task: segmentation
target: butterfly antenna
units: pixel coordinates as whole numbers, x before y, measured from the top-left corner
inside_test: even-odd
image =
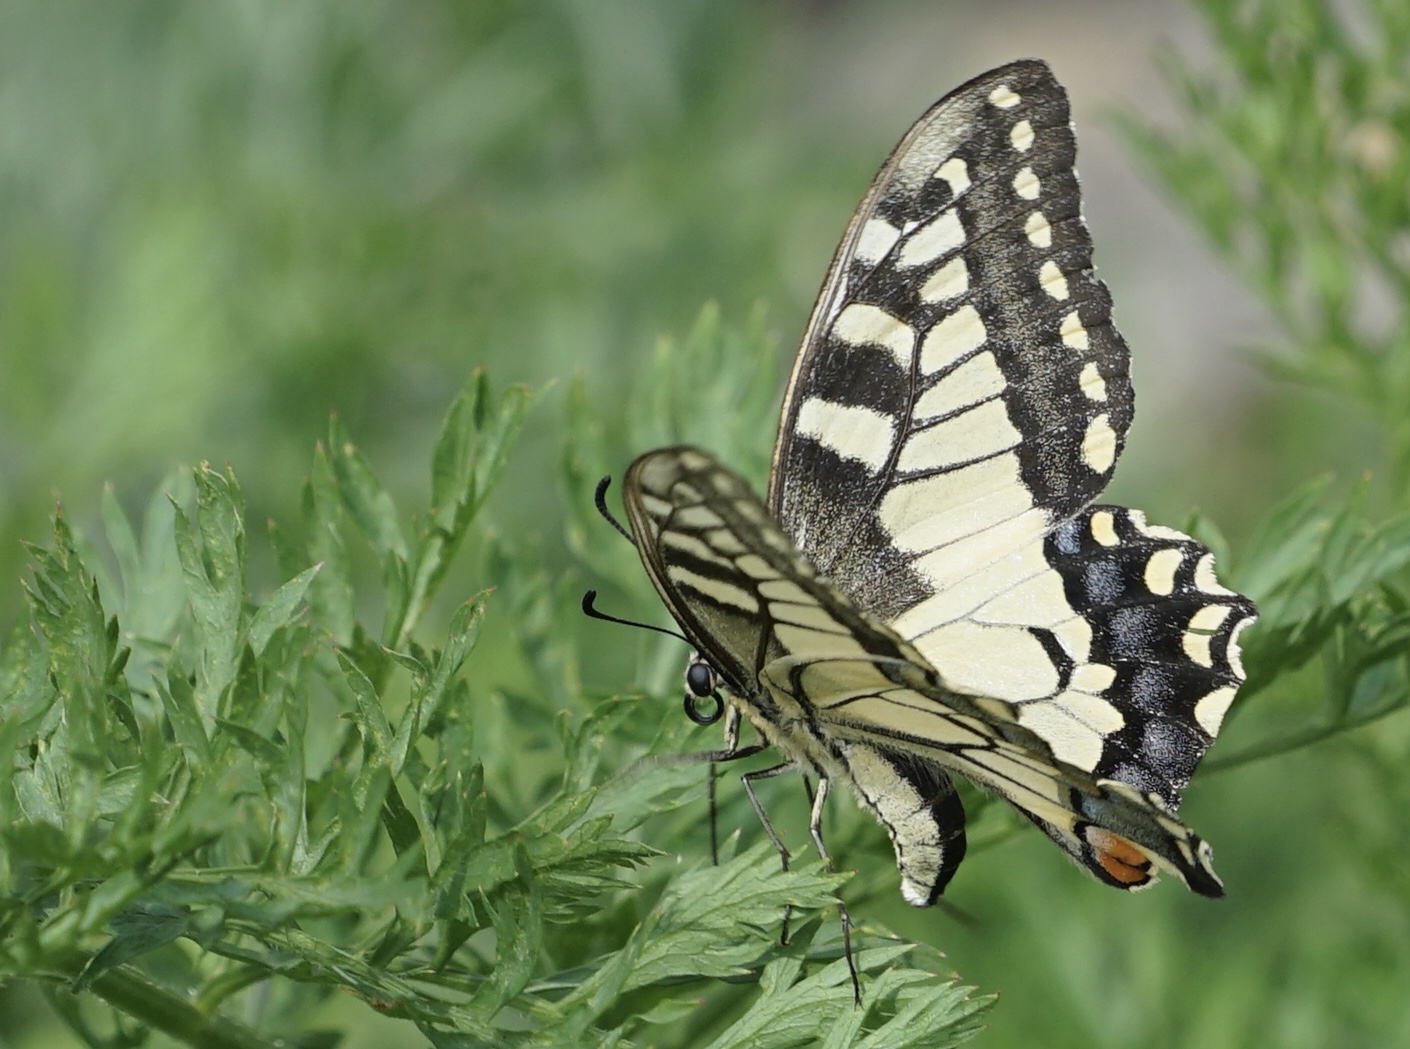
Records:
[[[597,510],[606,521],[612,525],[619,534],[635,545],[635,540],[631,532],[618,521],[606,504],[606,494],[611,482],[611,475],[603,477],[598,483],[595,491],[594,500]]]
[[[597,594],[596,589],[590,589],[585,592],[582,601],[582,610],[588,617],[607,622],[658,632],[678,639],[690,645],[691,641],[679,632],[653,625],[618,617],[602,612],[594,607]]]

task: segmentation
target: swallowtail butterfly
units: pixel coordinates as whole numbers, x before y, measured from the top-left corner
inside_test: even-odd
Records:
[[[1243,677],[1236,638],[1256,614],[1252,602],[1218,583],[1209,550],[1181,532],[1147,524],[1139,511],[1092,503],[1109,481],[1133,414],[1127,346],[1112,324],[1109,291],[1093,274],[1092,244],[1080,211],[1068,98],[1044,62],[1022,60],[974,78],[940,101],[913,126],[884,164],[849,225],[820,293],[786,390],[766,501],[704,450],[678,446],[645,453],[626,472],[623,499],[636,545],[656,589],[699,654],[687,672],[687,687],[702,697],[721,685],[731,713],[727,755],[736,753],[740,713],[797,769],[850,789],[890,832],[906,900],[920,907],[935,903],[965,853],[964,816],[951,773],[1002,795],[1099,881],[1139,890],[1165,869],[1205,896],[1223,895],[1208,845],[1175,816],[1181,790],[1214,737]]]

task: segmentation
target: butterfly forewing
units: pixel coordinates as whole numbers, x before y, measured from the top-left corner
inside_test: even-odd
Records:
[[[1019,62],[976,78],[940,102],[913,127],[880,172],[852,222],[814,313],[785,397],[768,504],[788,532],[845,591],[875,614],[888,619],[1043,533],[1092,499],[1105,486],[1129,424],[1132,404],[1126,346],[1110,323],[1110,295],[1092,275],[1090,237],[1082,223],[1067,98],[1043,62]]]
[[[878,666],[903,666],[913,653],[896,636],[870,627],[845,597],[818,576],[742,479],[696,448],[667,448],[644,454],[628,468],[623,489],[624,505],[644,563],[661,597],[691,641],[721,676],[732,698],[764,737],[802,769],[847,785],[889,830],[907,898],[920,906],[935,902],[965,853],[964,810],[942,765],[907,747],[893,748],[858,735],[848,741],[834,735],[809,695],[811,679],[824,668],[833,674],[821,691],[830,696],[839,690],[872,693],[892,686]],[[769,686],[769,672],[780,675],[781,689]]]

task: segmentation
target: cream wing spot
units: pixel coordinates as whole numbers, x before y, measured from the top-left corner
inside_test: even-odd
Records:
[[[1154,552],[1147,561],[1144,572],[1144,581],[1147,588],[1152,594],[1163,596],[1173,593],[1176,583],[1176,574],[1183,561],[1183,552],[1175,548],[1165,548]]]
[[[1126,718],[1116,706],[1101,697],[1082,691],[1066,690],[1052,701],[1060,706],[1072,716],[1090,728],[1104,736],[1120,731],[1126,724]]]
[[[1241,660],[1241,652],[1239,638],[1242,632],[1257,619],[1251,614],[1243,618],[1232,627],[1226,649],[1226,658],[1235,676],[1241,681],[1245,678],[1245,672]]]
[[[1021,102],[1021,96],[1016,93],[1007,85],[1001,84],[993,89],[988,96],[989,103],[1001,109],[1009,109]]]
[[[823,633],[848,636],[847,628],[836,621],[820,606],[812,603],[804,604],[789,602],[774,602],[769,604],[768,610],[776,625],[780,623],[785,623],[803,627]]]
[[[1213,667],[1213,657],[1211,652],[1210,635],[1188,631],[1182,636],[1182,647],[1187,656],[1193,661],[1203,667]]]
[[[1072,349],[1087,351],[1090,347],[1089,336],[1081,321],[1077,311],[1073,310],[1064,317],[1060,327],[1060,336],[1064,345]]]
[[[873,265],[887,255],[901,237],[901,231],[882,218],[873,217],[864,225],[856,246],[856,258],[869,265]]]
[[[1095,694],[1101,693],[1116,681],[1116,669],[1108,665],[1097,663],[1088,663],[1074,668],[1068,683],[1072,689]]]
[[[775,622],[774,627],[774,636],[787,652],[792,655],[806,657],[823,657],[831,659],[850,657],[857,659],[867,659],[867,653],[849,632],[835,633],[785,622]]]
[[[735,567],[753,580],[775,580],[780,578],[779,572],[764,558],[757,554],[749,553],[737,558],[734,562]]]
[[[1015,193],[1021,198],[1028,200],[1034,200],[1038,198],[1041,190],[1040,180],[1030,167],[1024,167],[1015,175],[1012,186]]]
[[[727,556],[734,556],[745,553],[747,549],[741,540],[730,529],[722,527],[705,532],[705,537],[711,548],[720,553]]]
[[[767,513],[757,501],[751,499],[735,503],[734,508],[740,515],[752,523],[762,526],[760,535],[763,540],[770,545],[778,546],[782,542],[782,549],[788,549],[788,541],[768,519]]]
[[[651,517],[657,519],[665,518],[675,509],[674,504],[658,496],[643,491],[641,498],[643,506]]]
[[[1093,514],[1089,524],[1091,535],[1096,542],[1105,547],[1114,547],[1120,544],[1120,540],[1115,529],[1113,515],[1108,511],[1103,510]]]
[[[725,526],[723,520],[713,511],[703,505],[693,505],[674,509],[671,520],[672,526],[678,529],[701,531]]]
[[[903,472],[939,469],[990,456],[1017,446],[1022,441],[1022,434],[1011,424],[1003,400],[991,400],[913,434],[902,447],[897,464],[898,469]]]
[[[1175,529],[1165,526],[1148,523],[1141,511],[1131,510],[1129,516],[1133,527],[1143,535],[1159,540],[1177,542],[1184,542],[1189,541],[1190,537]]]
[[[969,290],[969,270],[962,256],[955,256],[931,274],[920,288],[919,295],[921,300],[928,303],[940,303],[957,297]]]
[[[1017,122],[1010,131],[1010,141],[1016,151],[1025,152],[1032,146],[1034,139],[1034,133],[1031,123],[1025,119]]]
[[[909,368],[914,353],[915,333],[909,325],[874,305],[853,302],[844,308],[833,323],[831,331],[834,336],[847,344],[857,346],[878,345],[889,351],[901,367]]]
[[[1107,400],[1107,391],[1105,382],[1095,362],[1088,362],[1084,365],[1079,378],[1079,385],[1084,395],[1093,402],[1101,402]]]
[[[1213,553],[1206,553],[1198,561],[1194,575],[1194,584],[1202,592],[1219,596],[1232,596],[1234,592],[1226,588],[1219,583],[1215,571]]]
[[[768,602],[784,602],[798,604],[812,604],[812,600],[798,584],[790,579],[780,577],[760,581],[758,588],[759,595]]]
[[[817,398],[809,398],[799,409],[796,425],[798,434],[812,438],[844,459],[850,459],[861,463],[874,473],[880,470],[889,459],[895,436],[895,420],[891,417],[861,406],[836,404]]]
[[[735,562],[719,554],[705,541],[695,534],[673,530],[669,530],[662,533],[660,542],[662,546],[681,551],[698,559],[728,570],[732,570]]]
[[[1117,439],[1116,434],[1110,425],[1107,414],[1103,413],[1092,419],[1088,426],[1081,448],[1083,462],[1095,473],[1103,473],[1109,470],[1115,462]]]
[[[911,268],[932,262],[956,250],[964,244],[966,237],[959,215],[953,208],[943,211],[929,222],[910,233],[902,245],[897,260],[899,268]]]
[[[1078,616],[1073,617],[1051,628],[1054,635],[1063,649],[1075,663],[1085,663],[1091,656],[1092,627],[1085,618]]]
[[[964,193],[971,185],[966,162],[958,157],[950,157],[936,170],[936,175],[947,182],[951,190],[952,197],[957,197]]]
[[[1216,736],[1221,728],[1223,720],[1236,695],[1236,686],[1225,686],[1213,690],[1198,701],[1194,708],[1194,717],[1202,729],[1211,737]]]
[[[921,344],[920,359],[921,371],[927,375],[932,375],[964,357],[980,347],[987,337],[987,332],[978,312],[973,306],[967,304],[942,319],[927,332]]]
[[[1052,243],[1052,228],[1043,212],[1035,209],[1029,216],[1025,223],[1025,232],[1031,244],[1042,249],[1050,248]]]
[[[1230,605],[1214,604],[1202,607],[1193,613],[1189,622],[1189,630],[1213,633],[1219,629],[1227,619],[1232,610]]]
[[[1064,301],[1069,297],[1070,293],[1068,283],[1064,274],[1054,261],[1050,259],[1043,262],[1039,271],[1040,283],[1046,293],[1055,300]]]

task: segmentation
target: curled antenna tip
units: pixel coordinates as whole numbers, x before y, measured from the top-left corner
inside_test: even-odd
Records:
[[[606,503],[606,494],[611,482],[611,475],[603,477],[597,484],[594,497],[595,505],[600,515],[612,525],[617,532],[635,545],[635,540],[630,531],[623,526],[612,514]]]
[[[690,640],[679,632],[645,623],[613,616],[595,609],[595,601],[597,594],[596,589],[589,589],[584,593],[581,605],[584,614],[594,619],[661,633],[678,639],[690,645]]]

